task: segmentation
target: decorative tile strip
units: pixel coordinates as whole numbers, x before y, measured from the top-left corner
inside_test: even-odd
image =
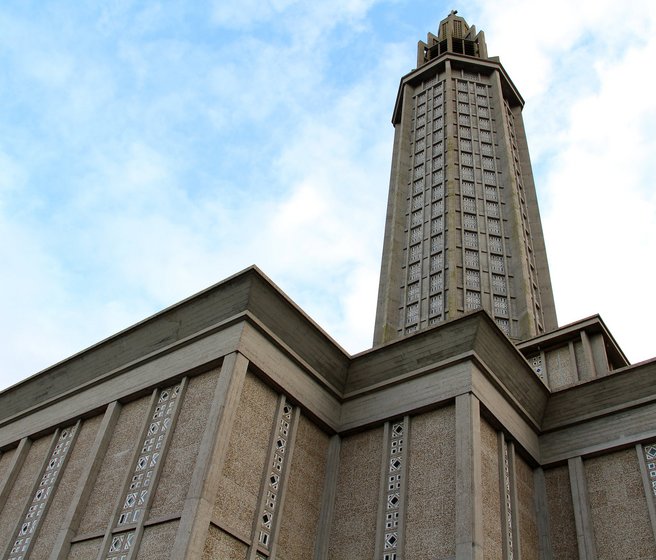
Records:
[[[116,525],[110,537],[107,551],[106,560],[127,560],[128,555],[136,540],[136,531],[132,526],[143,523],[146,509],[152,496],[153,482],[160,465],[171,432],[174,415],[180,399],[182,383],[161,390],[158,395],[148,428],[135,464],[132,477],[121,504]]]
[[[403,506],[403,479],[405,462],[404,443],[406,427],[404,419],[391,423],[388,445],[388,461],[387,465],[385,498],[383,503],[384,521],[383,543],[381,548],[382,552],[381,560],[400,560],[401,556],[399,547],[400,537],[402,530]]]
[[[651,486],[654,497],[656,497],[656,442],[650,444],[644,445],[643,448],[649,481]]]
[[[503,448],[503,470],[505,494],[506,522],[506,529],[508,548],[507,556],[508,560],[513,560],[514,556],[513,545],[512,503],[510,472],[508,450],[508,446],[505,442],[502,442]]]
[[[15,537],[14,543],[7,558],[9,560],[22,560],[26,558],[42,517],[48,506],[61,472],[76,432],[76,427],[72,426],[62,429],[58,436],[56,445],[50,457],[33,498]]]
[[[273,531],[275,526],[274,522],[279,510],[278,504],[280,500],[283,477],[288,461],[291,427],[294,408],[288,403],[284,402],[280,410],[277,422],[277,430],[274,442],[273,454],[265,490],[266,495],[260,520],[259,529],[258,544],[267,551],[271,549]],[[258,552],[255,558],[267,558],[262,553]]]

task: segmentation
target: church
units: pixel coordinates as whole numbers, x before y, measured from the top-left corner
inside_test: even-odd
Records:
[[[523,99],[498,58],[488,56],[484,34],[452,11],[418,46],[416,68],[401,78],[392,118],[395,132],[373,348],[350,356],[256,267],[248,268],[0,393],[0,554],[2,559],[96,560],[169,559],[176,560],[619,560],[656,558],[656,359],[631,365],[598,315],[559,327],[522,116]]]

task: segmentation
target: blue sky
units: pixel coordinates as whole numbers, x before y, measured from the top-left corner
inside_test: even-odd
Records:
[[[653,62],[656,58],[656,6],[648,1],[530,2],[441,2],[389,0],[159,2],[33,2],[8,0],[0,5],[0,341],[0,387],[10,385],[252,264],[256,264],[349,352],[367,349],[371,340],[393,134],[390,119],[399,79],[415,65],[416,45],[453,8],[486,33],[490,55],[498,55],[525,98],[525,120],[539,194],[560,324],[599,312],[632,362],[656,356],[649,317],[656,312],[651,286],[656,275],[656,139],[656,101]]]

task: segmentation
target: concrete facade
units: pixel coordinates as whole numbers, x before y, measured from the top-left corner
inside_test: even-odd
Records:
[[[656,556],[656,359],[631,366],[598,315],[558,328],[548,326],[549,285],[540,283],[543,330],[528,337],[521,324],[538,325],[537,308],[525,307],[509,332],[486,306],[467,312],[463,309],[351,357],[254,266],[0,393],[0,559],[101,560],[168,558],[173,560],[258,559],[492,560],[635,559]],[[419,49],[421,66],[449,74],[459,63],[475,64],[508,98],[503,68],[485,54],[483,38],[453,14],[440,26],[448,38],[432,37]],[[538,234],[531,221],[531,240],[537,274],[541,275]],[[508,290],[522,273],[520,267],[508,277]],[[515,291],[515,299],[536,302]],[[520,333],[521,343],[507,336]],[[503,258],[515,259],[515,248]]]

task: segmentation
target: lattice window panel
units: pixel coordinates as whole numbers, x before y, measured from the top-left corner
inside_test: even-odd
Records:
[[[425,127],[418,127],[415,132],[415,136],[417,139],[421,138],[425,136]]]
[[[495,236],[490,236],[489,239],[489,250],[492,252],[498,253],[502,253],[503,246],[501,237]]]
[[[414,179],[418,179],[423,177],[424,175],[424,165],[420,165],[414,168]]]
[[[495,234],[500,235],[501,233],[501,227],[500,222],[498,219],[488,218],[488,232],[492,234]]]
[[[504,294],[507,292],[506,281],[505,277],[497,274],[492,274],[492,287],[495,292]]]
[[[490,186],[486,186],[485,189],[485,196],[487,200],[497,201],[498,199],[498,195],[496,187]]]
[[[467,309],[477,309],[481,307],[481,296],[480,292],[474,291],[466,291],[465,304]]]
[[[413,195],[416,195],[422,193],[424,189],[424,179],[425,178],[421,177],[420,178],[414,181],[413,184]]]
[[[416,125],[417,127],[421,127],[425,125],[426,121],[426,119],[425,115],[421,115],[416,117]]]
[[[481,153],[484,155],[488,156],[492,156],[493,154],[492,146],[491,144],[486,142],[482,142],[481,145]]]
[[[415,303],[406,307],[406,324],[411,324],[416,323],[419,319],[419,305]]]
[[[6,560],[22,560],[28,557],[30,548],[44,513],[48,507],[56,485],[61,473],[76,433],[76,425],[62,429],[57,437],[57,441],[47,463],[31,502],[16,535]]]
[[[443,163],[442,155],[441,154],[433,158],[433,169],[437,170],[442,167]],[[435,173],[433,175],[435,178]]]
[[[421,267],[420,263],[415,263],[411,265],[410,265],[408,273],[408,280],[410,281],[414,281],[419,279],[421,275]]]
[[[414,212],[411,215],[411,225],[412,227],[419,226],[422,224],[423,220],[423,211],[419,210]]]
[[[431,188],[431,197],[433,201],[439,200],[439,199],[443,198],[443,187],[442,185],[438,185]]]
[[[415,150],[417,153],[423,151],[425,148],[425,139],[423,138],[418,140],[417,140],[415,144]]]
[[[466,181],[462,181],[461,184],[462,191],[464,195],[472,197],[475,197],[476,190],[475,188],[475,184],[471,182]]]
[[[423,164],[425,159],[425,153],[423,150],[415,155],[415,165]]]
[[[410,242],[414,244],[420,242],[422,238],[422,229],[420,225],[419,227],[411,228],[410,238]]]
[[[430,261],[430,270],[431,272],[435,272],[440,271],[443,267],[443,253],[439,253],[431,256]]]
[[[478,249],[478,234],[474,232],[466,231],[464,233],[464,243],[466,247],[474,249]]]
[[[466,272],[466,284],[468,288],[471,288],[476,290],[480,290],[480,275],[478,271],[468,269]]]
[[[503,256],[497,255],[490,255],[490,267],[493,272],[501,273],[505,272],[504,260]]]
[[[506,335],[510,335],[510,324],[508,319],[506,319],[496,318],[495,320],[497,324],[500,328]]]
[[[444,286],[443,281],[442,272],[436,274],[430,275],[430,293],[434,293],[442,290]]]
[[[537,375],[542,379],[544,379],[544,374],[543,361],[542,354],[537,354],[528,359],[532,368]],[[656,464],[654,468],[656,468]],[[656,476],[656,469],[655,473]]]
[[[479,127],[484,130],[489,130],[490,128],[491,122],[489,119],[483,118],[479,118]]]
[[[656,499],[656,442],[642,446],[645,458],[648,475],[652,490],[653,495]]]
[[[478,225],[477,217],[475,215],[469,214],[464,214],[463,217],[463,224],[465,228],[475,230],[477,229]]]
[[[116,524],[109,539],[109,548],[107,549],[106,560],[125,560],[128,556],[129,552],[136,542],[136,530],[131,527],[143,523],[146,511],[152,498],[154,481],[162,462],[173,426],[173,422],[178,404],[181,399],[182,383],[158,391],[154,409],[151,413],[150,421],[135,464],[130,482],[122,500]]]
[[[441,315],[443,312],[443,294],[438,294],[429,298],[429,315],[432,316]]]
[[[424,104],[422,104],[417,107],[417,115],[420,116],[425,114],[426,112],[426,105]]]
[[[419,283],[415,281],[415,283],[410,284],[407,289],[407,298],[408,302],[412,302],[417,300],[419,299],[420,291]]]
[[[493,298],[494,311],[496,315],[508,316],[509,311],[507,298],[500,296],[495,295]]]
[[[473,157],[471,153],[466,152],[462,152],[460,155],[461,163],[464,165],[473,166]]]
[[[472,152],[472,144],[471,140],[461,138],[460,141],[460,149],[463,151],[468,152]]]
[[[476,202],[474,198],[465,196],[462,200],[463,208],[464,211],[474,213],[476,212]]]
[[[464,260],[467,267],[475,268],[479,268],[479,254],[477,251],[465,250],[465,255]]]
[[[279,507],[280,495],[283,477],[288,465],[288,460],[293,413],[294,409],[290,404],[285,402],[281,407],[277,420],[273,454],[267,479],[266,494],[259,525],[258,542],[259,546],[269,550],[271,546],[272,536],[276,518],[279,513]]]
[[[404,451],[404,432],[407,430],[404,419],[390,424],[388,447],[388,467],[386,472],[384,506],[383,510],[384,520],[384,531],[382,537],[381,556],[382,560],[392,560],[400,557],[399,552],[400,535],[402,534],[404,490],[404,464],[406,455]]]
[[[444,205],[443,200],[439,200],[431,204],[431,215],[434,217],[439,217],[443,214],[444,210]]]
[[[469,115],[460,113],[458,116],[458,121],[459,125],[467,127],[471,125],[471,120]]]
[[[442,144],[441,142],[436,142],[433,146],[432,152],[434,157],[442,154]]]

